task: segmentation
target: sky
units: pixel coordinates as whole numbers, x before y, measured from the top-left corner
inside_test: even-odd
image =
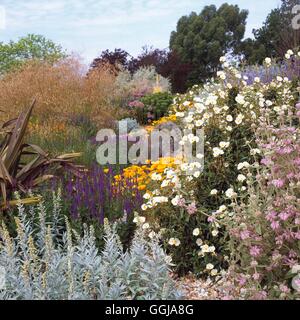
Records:
[[[177,22],[181,16],[190,14],[193,10],[199,14],[204,6],[212,4],[219,6],[223,3],[237,4],[240,8],[249,10],[246,37],[252,36],[252,29],[260,27],[270,11],[280,5],[280,0],[173,0],[53,0],[49,1],[33,0],[0,0],[0,42],[6,42],[10,40],[15,40],[30,33],[41,34],[66,48],[70,53],[75,52],[83,57],[84,61],[88,64],[104,50],[108,49],[121,48],[136,56],[144,45],[150,45],[162,49],[168,47],[171,32],[176,29]]]

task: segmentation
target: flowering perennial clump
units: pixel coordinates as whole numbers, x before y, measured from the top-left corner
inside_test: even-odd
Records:
[[[80,218],[84,215],[91,219],[96,220],[100,223],[103,224],[105,218],[113,219],[123,217],[124,213],[129,218],[133,213],[136,210],[141,206],[143,199],[138,188],[136,178],[134,175],[124,177],[124,179],[114,179],[115,175],[111,167],[107,169],[103,169],[99,165],[95,165],[88,171],[83,173],[81,177],[68,176],[62,180],[64,186],[63,193],[63,197],[66,203],[69,204],[71,217],[76,220]]]
[[[148,161],[148,164],[140,166],[138,165],[133,165],[124,169],[122,173],[114,177],[115,181],[122,184],[129,179],[134,179],[137,183],[136,187],[141,191],[146,191],[150,183],[154,180],[158,181],[162,180],[165,175],[166,169],[176,167],[176,159],[169,157],[167,158],[161,158],[154,162]]]
[[[146,193],[142,209],[157,218],[159,228],[163,228],[165,240],[165,246],[171,253],[177,265],[177,272],[182,273],[192,271],[198,274],[209,274],[213,276],[219,276],[228,265],[230,258],[230,251],[228,245],[229,230],[226,222],[235,219],[235,213],[231,205],[231,201],[238,202],[240,194],[247,193],[247,184],[249,179],[247,170],[252,163],[258,163],[263,155],[256,135],[261,125],[261,117],[264,117],[266,111],[270,111],[272,115],[270,124],[278,128],[285,123],[287,116],[294,112],[297,99],[297,84],[287,77],[277,75],[265,83],[258,76],[249,84],[248,77],[232,66],[222,57],[223,70],[218,73],[218,78],[202,87],[195,86],[187,94],[176,97],[170,115],[176,116],[176,124],[182,128],[192,130],[203,129],[205,145],[204,166],[201,162],[203,155],[197,155],[199,163],[183,163],[157,183],[152,185],[153,189]],[[287,182],[278,177],[270,182],[274,188],[282,188]],[[185,135],[180,143],[184,145],[193,146],[195,139]],[[266,59],[265,67],[267,71],[272,67],[272,59]],[[258,255],[262,249],[258,246],[253,246],[252,253]],[[291,53],[287,59],[299,60],[299,56]],[[189,174],[190,169],[200,168],[195,173]],[[199,234],[196,238],[193,231],[199,229]],[[283,152],[288,152],[291,147],[287,145]],[[177,182],[170,184],[170,179]],[[207,267],[213,265],[213,270]]]
[[[299,173],[300,165],[300,145],[299,114],[300,104],[296,104],[296,108],[290,108],[280,119],[282,124],[272,125],[272,110],[265,110],[259,121],[259,127],[256,133],[257,143],[261,151],[262,159],[249,167],[240,166],[241,171],[248,175],[246,185],[248,192],[240,195],[241,199],[240,205],[234,202],[232,206],[235,213],[234,219],[227,221],[231,237],[231,247],[232,258],[235,263],[231,268],[237,283],[241,288],[244,297],[265,299],[266,298],[294,299],[300,297],[300,286],[296,284],[300,276],[299,266],[300,262],[300,177]],[[293,127],[292,123],[298,125]]]
[[[170,259],[159,246],[157,236],[149,236],[149,230],[140,225],[132,243],[130,251],[124,252],[119,238],[116,232],[116,225],[110,226],[106,220],[105,225],[105,247],[100,253],[96,245],[93,227],[84,226],[84,231],[82,236],[70,228],[70,222],[61,215],[61,202],[59,194],[54,194],[53,211],[49,214],[42,202],[37,208],[31,207],[28,213],[20,203],[18,207],[18,215],[15,219],[18,234],[13,238],[3,222],[0,228],[0,268],[7,271],[4,283],[4,288],[0,288],[0,300],[12,299],[27,300],[127,300],[132,299],[137,300],[177,299],[182,296],[169,276]]]

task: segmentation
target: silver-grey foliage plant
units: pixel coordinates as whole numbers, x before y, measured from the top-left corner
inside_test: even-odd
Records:
[[[36,206],[26,210],[22,204],[18,203],[18,215],[15,219],[17,233],[16,237],[11,237],[3,221],[0,227],[0,265],[6,272],[5,286],[0,289],[0,300],[4,299],[73,300],[99,300],[114,299],[118,300],[141,299],[155,299],[170,300],[180,298],[180,293],[169,275],[168,258],[159,244],[157,239],[150,239],[145,231],[140,227],[135,234],[130,251],[124,252],[121,242],[116,231],[116,224],[110,225],[106,220],[105,227],[105,246],[102,252],[97,249],[93,227],[85,226],[82,236],[72,230],[69,221],[61,216],[61,198],[59,192],[53,195],[53,205],[49,213],[43,202]]]

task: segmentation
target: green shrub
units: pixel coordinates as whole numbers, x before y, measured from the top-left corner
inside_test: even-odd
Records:
[[[157,120],[162,117],[166,115],[169,109],[173,102],[173,97],[170,93],[166,92],[161,92],[143,96],[145,97],[141,98],[141,102],[144,104],[144,108],[140,108],[138,112],[143,112],[143,116],[142,118],[144,123],[147,123],[149,119],[150,120]],[[140,118],[142,117],[137,117]]]

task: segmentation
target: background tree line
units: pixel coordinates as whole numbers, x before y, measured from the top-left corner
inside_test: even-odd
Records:
[[[300,4],[300,0],[282,0],[280,7],[273,9],[267,17],[261,28],[253,30],[253,38],[244,39],[249,11],[241,9],[236,5],[230,5],[225,3],[218,8],[214,5],[205,6],[199,14],[195,12],[180,18],[177,24],[176,30],[171,33],[169,47],[168,49],[159,49],[147,46],[143,47],[142,52],[136,57],[132,57],[127,51],[120,49],[103,51],[91,64],[91,70],[96,68],[105,63],[113,64],[117,69],[124,68],[133,73],[141,67],[153,65],[158,73],[170,79],[173,91],[182,93],[195,84],[202,83],[214,75],[220,66],[219,57],[223,55],[228,55],[242,63],[250,64],[261,64],[265,56],[276,57],[280,60],[288,49],[298,48],[300,44],[300,30],[293,29],[292,22],[296,15],[291,12],[294,6]],[[61,47],[39,35],[29,35],[16,42],[5,44],[0,42],[0,75],[20,66],[27,59],[37,59],[53,63],[66,55]]]

